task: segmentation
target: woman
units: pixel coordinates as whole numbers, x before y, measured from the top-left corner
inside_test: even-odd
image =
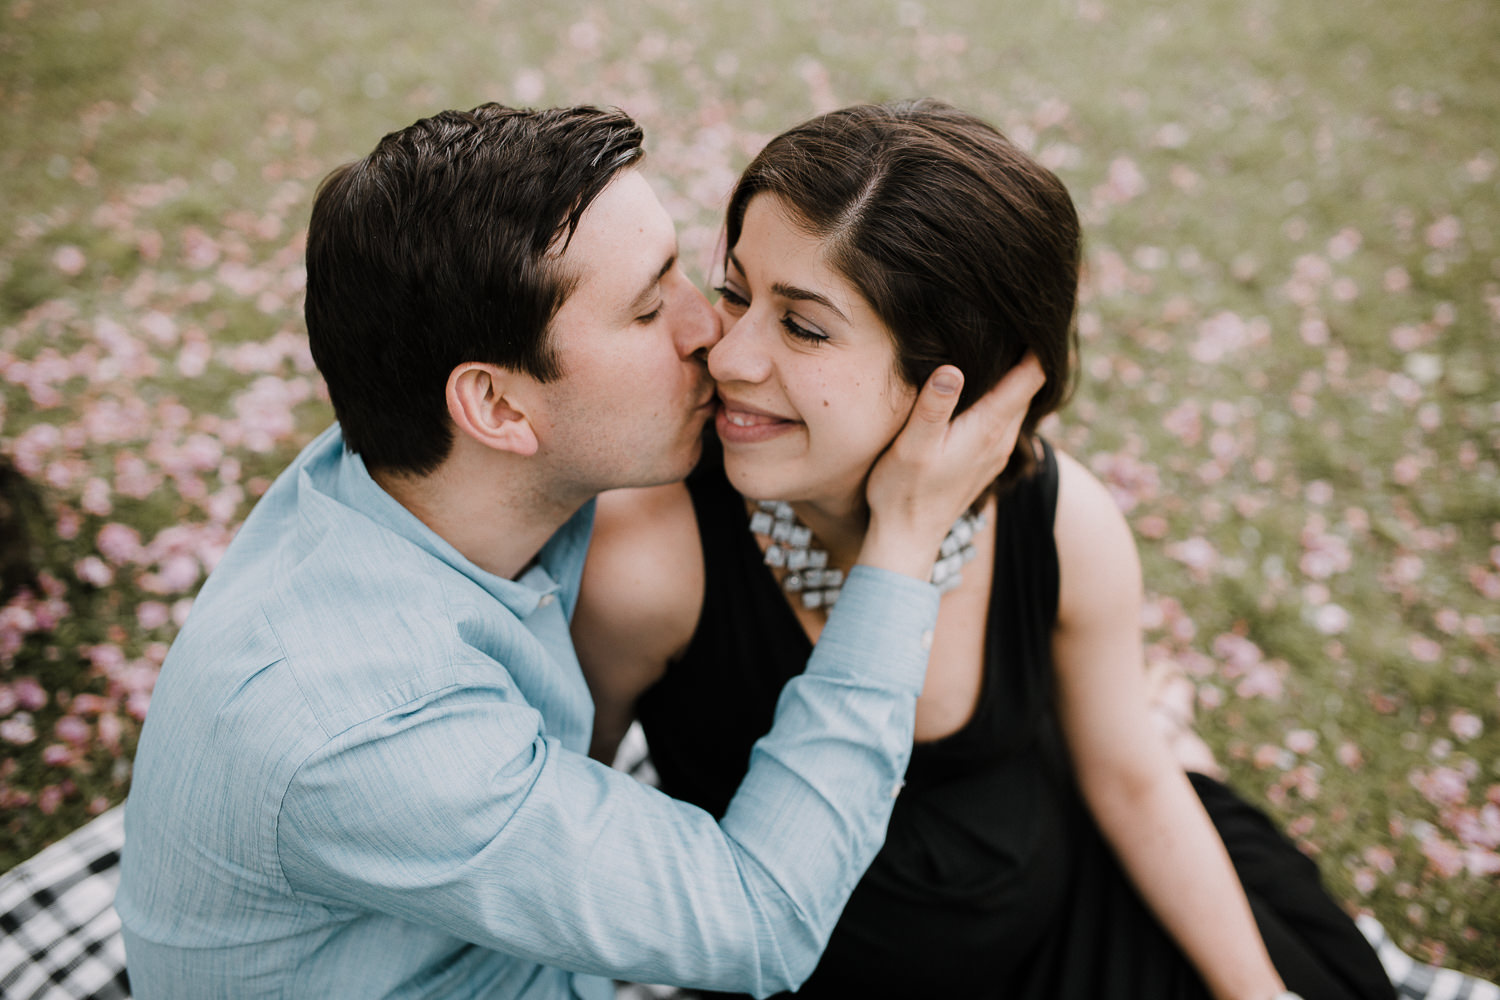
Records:
[[[664,790],[722,814],[787,679],[801,667],[865,531],[864,478],[937,364],[954,363],[965,373],[963,408],[1031,350],[1047,372],[1009,467],[956,526],[935,573],[946,589],[917,720],[917,746],[881,853],[853,896],[804,995],[1270,1000],[1289,988],[1311,1000],[1394,996],[1380,965],[1352,922],[1320,888],[1316,871],[1261,815],[1212,779],[1182,772],[1149,719],[1139,625],[1142,584],[1133,539],[1106,490],[1078,463],[1035,436],[1036,422],[1060,405],[1069,382],[1080,238],[1075,210],[1062,184],[984,122],[943,104],[924,102],[842,109],[775,138],[744,172],[728,204],[725,272],[718,305],[726,330],[707,358],[722,400],[715,424],[723,452],[709,454],[687,484],[602,497],[574,633],[598,706],[596,752],[607,757],[633,713],[639,713]]]

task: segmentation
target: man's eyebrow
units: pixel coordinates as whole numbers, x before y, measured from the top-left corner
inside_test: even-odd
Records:
[[[633,313],[637,312],[645,308],[650,302],[657,287],[665,276],[677,263],[678,255],[675,249],[672,255],[665,261],[660,269],[633,299],[627,311]]]
[[[827,297],[814,291],[778,282],[772,285],[772,292],[781,297],[796,301],[806,301],[818,304],[828,309],[845,322],[850,322],[843,312]],[[731,250],[726,256],[737,271],[744,275],[744,268]]]

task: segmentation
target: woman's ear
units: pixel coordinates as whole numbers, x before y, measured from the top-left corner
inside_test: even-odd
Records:
[[[471,362],[458,365],[450,373],[446,386],[446,401],[449,414],[459,432],[487,447],[528,457],[538,450],[538,441],[529,416],[515,403],[517,382],[527,376],[492,364]]]

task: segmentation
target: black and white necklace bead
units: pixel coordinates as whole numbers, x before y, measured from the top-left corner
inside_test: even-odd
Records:
[[[829,552],[815,544],[812,530],[800,522],[790,504],[783,501],[756,501],[757,509],[751,514],[749,528],[755,535],[768,539],[764,559],[766,565],[787,570],[781,584],[785,593],[800,595],[801,604],[807,609],[830,608],[837,599],[845,577],[843,570],[828,566]],[[942,543],[929,580],[943,592],[953,589],[961,581],[961,568],[978,554],[972,540],[986,522],[982,514],[967,512],[955,522]]]

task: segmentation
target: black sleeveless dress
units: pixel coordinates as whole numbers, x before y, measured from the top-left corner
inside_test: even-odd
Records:
[[[987,997],[1030,1000],[1209,1000],[1204,984],[1126,879],[1090,816],[1070,776],[1052,706],[1051,633],[1057,610],[1059,572],[1053,532],[1058,476],[1055,456],[1047,446],[1036,472],[999,499],[985,672],[977,708],[965,727],[941,741],[917,744],[880,853],[852,896],[802,997]],[[781,687],[804,666],[812,648],[750,535],[743,501],[723,476],[717,443],[710,434],[704,459],[688,481],[703,543],[707,583],[702,615],[687,651],[639,701],[639,715],[663,789],[721,817],[746,770],[752,744],[769,729]],[[1259,812],[1212,778],[1190,776],[1229,849],[1273,957],[1288,986],[1310,1000],[1390,1000],[1395,994],[1375,955],[1350,919],[1322,889],[1316,867]]]

